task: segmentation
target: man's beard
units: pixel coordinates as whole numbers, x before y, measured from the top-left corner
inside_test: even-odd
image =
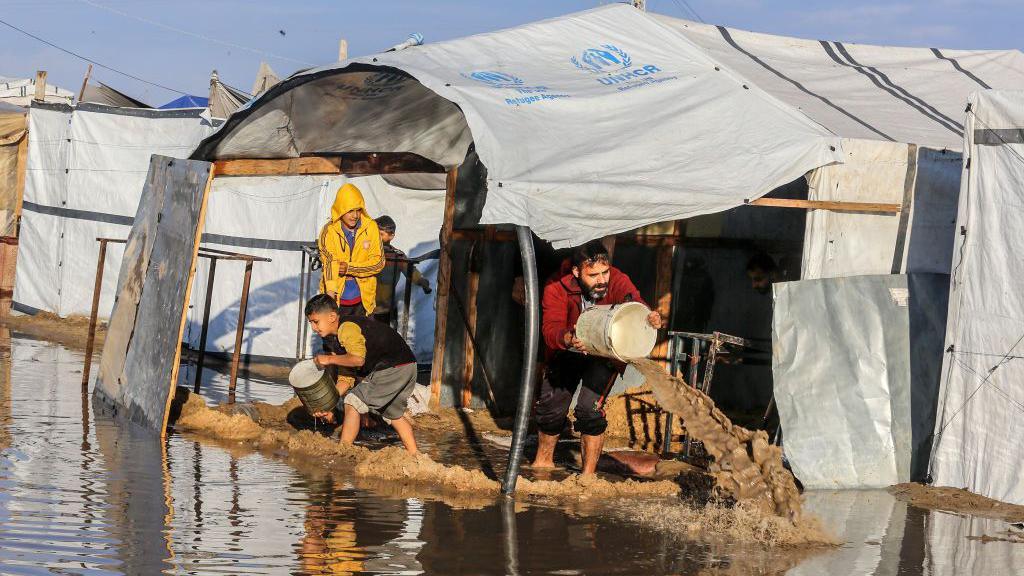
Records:
[[[608,284],[598,284],[591,286],[582,286],[588,301],[596,302],[604,298],[608,291]]]

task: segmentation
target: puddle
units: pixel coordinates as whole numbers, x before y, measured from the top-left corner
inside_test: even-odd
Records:
[[[483,497],[469,507],[411,493],[403,485],[375,485],[342,469],[332,471],[313,461],[301,465],[241,447],[171,433],[164,445],[145,432],[120,426],[92,412],[91,402],[81,394],[81,355],[55,344],[16,336],[0,331],[0,574],[421,574],[867,574],[986,574],[996,576],[1024,573],[1024,545],[1007,536],[1008,523],[919,510],[883,492],[816,492],[805,494],[804,513],[814,514],[846,544],[833,551],[806,553],[744,545],[715,534],[690,534],[630,522],[629,502],[589,502],[569,508],[552,504],[513,504]],[[491,448],[480,451],[451,439],[438,442],[435,448],[469,469],[484,461],[499,467],[504,452]],[[237,400],[280,403],[291,395],[282,384],[253,378],[240,381]],[[202,393],[214,399],[226,397],[226,375],[206,371]],[[181,370],[189,384],[193,373]]]

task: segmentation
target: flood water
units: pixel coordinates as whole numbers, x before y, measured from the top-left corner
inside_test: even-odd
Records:
[[[275,457],[171,433],[164,443],[143,431],[127,428],[93,413],[90,399],[80,388],[82,354],[54,344],[13,334],[0,326],[0,574],[698,574],[876,574],[883,575],[1024,574],[1024,545],[979,537],[1006,537],[1008,523],[920,510],[898,502],[882,491],[813,492],[806,495],[806,510],[820,516],[828,528],[847,544],[825,553],[799,554],[716,540],[694,541],[639,528],[600,511],[563,510],[557,507],[501,503],[462,508],[427,498],[413,498],[361,487],[343,473],[333,474],[314,463],[296,468]],[[284,401],[291,393],[285,386],[253,379],[239,383],[238,400]],[[204,394],[215,399],[226,396],[225,376],[209,372],[204,377]]]

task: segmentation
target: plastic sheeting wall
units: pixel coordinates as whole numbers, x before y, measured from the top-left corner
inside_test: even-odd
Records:
[[[291,176],[287,177],[225,177],[215,179],[204,231],[204,246],[270,258],[272,263],[254,262],[243,342],[243,354],[289,358],[297,355],[297,340],[302,329],[300,291],[302,256],[301,245],[313,246],[320,229],[327,220],[337,189],[348,180],[359,187],[364,195],[369,213],[376,217],[387,213],[396,220],[397,232],[394,244],[412,258],[436,250],[444,209],[444,191],[399,189],[388,185],[378,176],[347,179],[343,177]],[[220,261],[217,266],[211,309],[207,351],[233,352],[245,263]],[[428,363],[432,357],[434,324],[433,295],[425,295],[419,287],[414,287],[409,335],[418,359]],[[210,260],[202,258],[197,268],[186,340],[192,348],[198,348]],[[417,267],[434,286],[437,261],[429,259]],[[319,271],[311,279],[310,296],[316,293]],[[311,331],[307,331],[307,354],[313,351]],[[397,294],[401,297],[404,283],[401,279]]]
[[[816,169],[808,175],[808,199],[899,204],[909,208],[900,214],[877,214],[814,210],[808,212],[802,271],[802,279],[827,278],[870,274],[927,273],[948,274],[952,250],[960,176],[961,154],[954,152],[917,147],[913,145],[862,140],[843,140],[845,163]]]
[[[920,274],[848,277],[774,284],[773,368],[775,396],[783,432],[785,452],[797,477],[807,488],[873,488],[925,477],[937,402],[948,280],[947,275]]]
[[[1021,350],[1024,339],[1024,292],[1020,291],[1024,269],[1024,252],[1019,248],[1024,229],[1021,206],[1024,202],[1024,92],[983,92],[972,95],[967,121],[966,143],[967,157],[957,225],[965,233],[956,237],[949,316],[945,345],[948,351],[942,373],[942,388],[932,472],[936,485],[959,487],[1003,501],[1024,505],[1024,477],[1021,473],[1021,462],[1024,458],[1021,440],[1024,435],[1024,369]]]
[[[132,224],[152,154],[184,157],[212,128],[197,110],[143,111],[84,105],[73,110],[67,106],[37,105],[31,109],[28,167],[14,302],[20,310],[42,310],[65,317],[90,313],[98,249],[97,237],[126,238]],[[216,178],[209,205],[203,244],[215,248],[272,258],[272,263],[254,263],[243,352],[260,356],[295,357],[298,321],[301,244],[313,245],[343,178],[306,177]],[[436,249],[444,204],[444,191],[404,190],[387,185],[379,176],[353,179],[363,190],[371,215],[391,214],[399,225],[395,245],[416,257]],[[232,353],[244,264],[222,261],[218,267],[207,350]],[[434,314],[432,298],[413,288],[414,319],[409,328],[419,360],[429,362],[432,356]],[[106,320],[113,305],[123,247],[113,243],[108,247],[99,312]],[[199,260],[186,339],[193,347],[198,345],[209,260]],[[428,261],[418,267],[434,283],[437,261]]]
[[[29,147],[14,301],[16,308],[34,308],[63,316],[86,315],[90,312],[98,246],[96,237],[127,238],[136,211],[152,154],[180,157],[186,156],[195,143],[212,131],[212,126],[199,116],[199,111],[158,111],[124,110],[95,105],[83,105],[74,110],[68,106],[34,104],[29,113]],[[112,245],[108,252],[100,309],[105,318],[111,309],[121,261],[122,247]]]

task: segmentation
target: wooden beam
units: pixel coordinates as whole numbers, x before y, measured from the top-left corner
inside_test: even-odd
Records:
[[[290,159],[251,159],[219,160],[214,162],[214,176],[263,176],[286,175],[333,174],[341,174],[341,158],[303,157]]]
[[[81,89],[78,95],[77,103],[81,103],[84,96],[84,92],[86,88],[92,72],[92,64],[89,64],[82,83]]]
[[[27,156],[29,140],[28,131],[26,130],[23,135],[21,140],[18,145],[16,165],[16,199],[15,212],[16,222],[20,224],[27,169]]]
[[[461,406],[467,408],[471,408],[473,395],[472,382],[474,375],[476,358],[475,353],[474,341],[476,333],[477,319],[477,298],[479,290],[480,273],[472,271],[473,265],[470,261],[467,282],[466,299],[463,303],[466,319],[466,328],[467,334],[464,340],[464,359],[463,384]]]
[[[440,235],[440,252],[437,279],[435,333],[434,353],[431,374],[431,405],[438,406],[440,398],[441,386],[443,378],[443,367],[446,344],[449,296],[451,277],[451,257],[452,231],[454,227],[455,198],[458,169],[454,169],[447,173],[446,186],[446,194],[444,218]]]
[[[35,83],[35,92],[33,100],[41,102],[45,100],[45,96],[47,72],[42,70],[41,71],[37,71]]]
[[[216,176],[262,176],[285,175],[337,174],[353,176],[406,173],[444,173],[445,169],[437,163],[418,155],[410,153],[352,153],[327,156],[306,156],[288,159],[242,159],[220,160],[214,162]]]
[[[834,201],[821,201],[790,199],[760,198],[753,200],[745,200],[745,204],[753,206],[826,210],[852,212],[890,214],[898,214],[901,210],[901,204]]]

